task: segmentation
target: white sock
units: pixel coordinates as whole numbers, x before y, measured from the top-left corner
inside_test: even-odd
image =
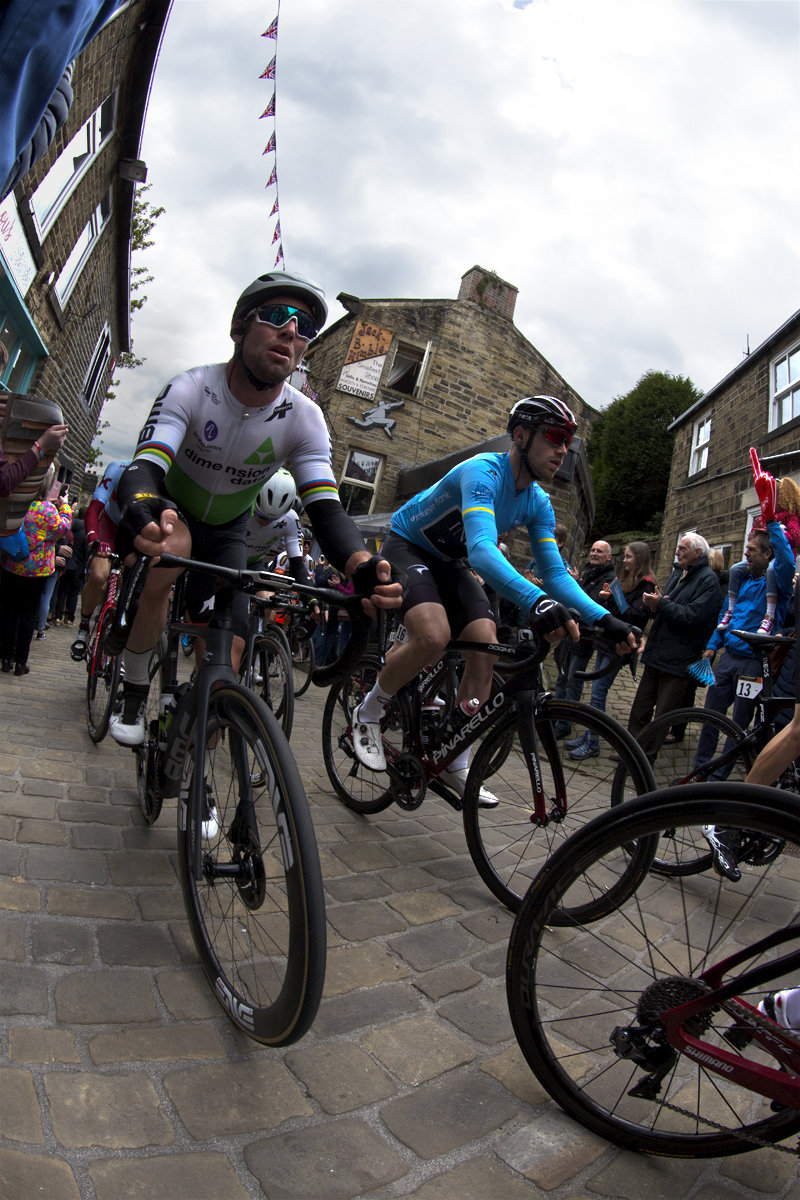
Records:
[[[471,746],[467,746],[450,764],[447,770],[450,772],[455,772],[464,769],[468,769],[471,750]]]
[[[123,655],[126,682],[146,687],[149,683],[149,667],[152,649],[141,653],[136,653],[126,649]]]
[[[360,720],[372,723],[380,722],[383,709],[392,696],[382,691],[377,681],[371,691],[361,703],[358,714]]]

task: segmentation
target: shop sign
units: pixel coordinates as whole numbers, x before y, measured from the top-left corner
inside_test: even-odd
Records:
[[[357,323],[337,385],[338,390],[369,400],[373,399],[376,395],[387,353],[393,336],[391,331],[380,327],[371,322],[362,320]]]

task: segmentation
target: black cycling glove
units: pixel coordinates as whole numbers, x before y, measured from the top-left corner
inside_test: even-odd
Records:
[[[159,523],[161,515],[167,509],[177,510],[175,502],[159,495],[148,495],[138,499],[132,498],[123,512],[115,540],[115,552],[122,558],[132,552],[136,553],[132,540],[151,522]]]
[[[355,593],[362,595],[371,596],[381,582],[377,575],[377,566],[380,561],[389,561],[384,559],[376,553],[368,559],[360,562],[353,573],[352,580]],[[404,585],[406,580],[405,573],[399,570],[390,564],[391,568],[390,582],[399,582]]]
[[[537,634],[543,635],[554,632],[565,626],[568,621],[572,619],[570,611],[563,605],[557,601],[545,596],[536,602],[530,611],[528,622],[530,629]]]
[[[608,613],[597,621],[597,625],[602,630],[608,641],[617,644],[626,642],[631,631],[637,636],[637,640],[641,633],[636,627],[615,617]]]

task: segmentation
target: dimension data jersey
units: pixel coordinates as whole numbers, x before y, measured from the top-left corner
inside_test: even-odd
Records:
[[[443,560],[465,558],[491,587],[519,607],[523,616],[545,594],[578,611],[584,620],[592,624],[608,612],[592,600],[567,572],[554,539],[555,518],[549,498],[537,483],[517,493],[508,454],[480,454],[454,467],[440,481],[404,505],[392,516],[391,530]],[[517,572],[496,546],[499,535],[523,525],[527,527],[539,577],[544,582],[544,592]]]
[[[290,509],[286,514],[266,524],[253,514],[248,520],[245,533],[248,567],[266,558],[271,559],[277,557],[278,553],[285,550],[289,558],[301,557],[303,553],[303,538],[301,525],[297,513]]]
[[[291,471],[304,505],[319,499],[339,499],[330,461],[330,439],[323,415],[315,403],[285,382],[278,399],[263,407],[247,407],[234,398],[226,382],[226,363],[196,367],[173,378],[158,397],[139,437],[135,457],[152,461],[166,470],[164,485],[168,496],[189,514],[210,525],[226,524],[250,509],[263,483],[285,463]]]

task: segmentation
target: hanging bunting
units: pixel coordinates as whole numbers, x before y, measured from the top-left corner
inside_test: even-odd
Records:
[[[276,268],[279,262],[284,261],[284,257],[283,253],[282,242],[279,248],[275,263]]]
[[[263,73],[258,77],[262,79],[274,80],[276,71],[276,56],[273,56],[273,58]]]
[[[278,34],[278,17],[276,17],[265,32],[260,36],[275,39],[277,39]]]
[[[260,119],[267,117],[275,117],[275,92],[273,95],[267,107],[261,115]]]
[[[275,131],[271,135],[267,145],[264,151],[262,156],[276,151],[276,142]]]
[[[281,237],[281,227],[279,211],[279,193],[277,173],[276,127],[274,126],[262,155],[275,154],[275,159],[266,186],[268,188],[275,184],[276,194],[269,217],[277,217],[271,244],[278,244],[275,266],[285,262]],[[261,36],[273,39],[276,44],[274,57],[259,78],[276,81],[277,44],[280,9],[280,0],[277,1],[277,15]],[[277,87],[275,83],[271,97],[260,118],[276,118],[276,101]]]
[[[269,187],[274,184],[277,184],[277,178],[276,169],[273,165],[273,168],[265,187]]]
[[[276,222],[276,226],[272,240],[272,244],[279,240],[281,236],[280,221]]]
[[[279,205],[277,196],[269,215],[270,217],[278,213],[279,209]]]

